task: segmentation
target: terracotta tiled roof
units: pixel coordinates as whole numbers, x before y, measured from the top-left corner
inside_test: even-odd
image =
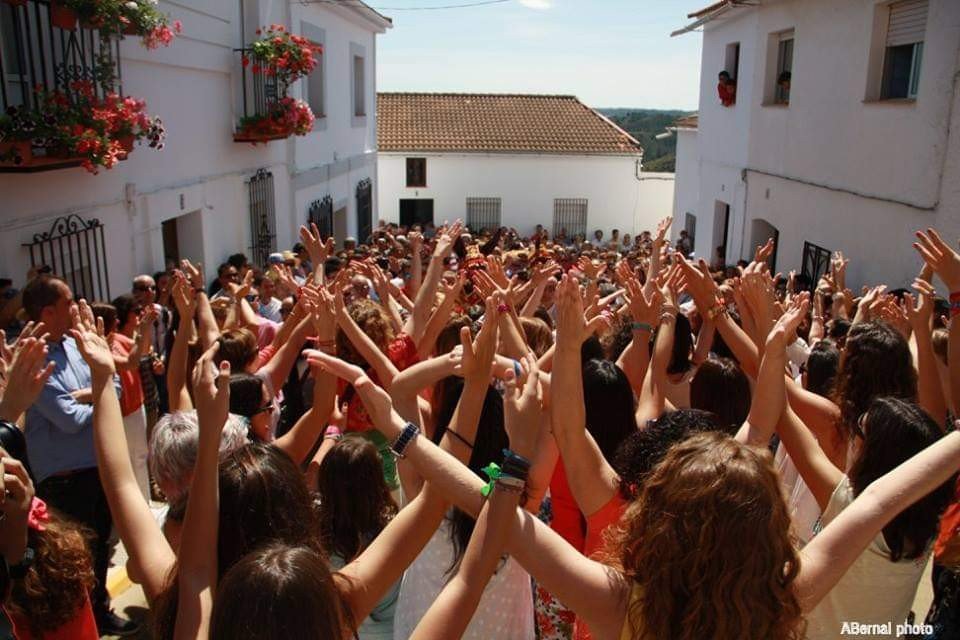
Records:
[[[520,153],[634,155],[642,154],[642,149],[637,140],[573,96],[544,95],[403,93],[379,93],[377,107],[378,147],[380,151],[439,151]]]
[[[698,128],[698,112],[690,115],[679,118],[674,122],[674,126],[681,128],[695,129]]]

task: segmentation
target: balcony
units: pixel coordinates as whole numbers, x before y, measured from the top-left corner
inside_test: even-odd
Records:
[[[234,142],[257,144],[287,138],[294,135],[305,135],[313,129],[314,116],[307,103],[289,96],[291,85],[297,80],[310,72],[317,64],[315,56],[321,52],[321,48],[300,36],[288,33],[282,25],[273,25],[257,32],[264,36],[247,47],[236,49],[240,64],[242,116],[234,131]]]
[[[169,44],[180,30],[180,23],[173,23],[150,2],[132,1],[121,5],[75,0],[43,0],[0,0],[0,172],[36,172],[80,166],[95,174],[127,158],[137,141],[162,150],[165,131],[159,119],[147,116],[144,101],[123,96],[119,44],[124,34],[141,36],[147,49]]]

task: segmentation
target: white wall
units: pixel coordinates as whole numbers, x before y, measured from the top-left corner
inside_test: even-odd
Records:
[[[588,232],[601,228],[608,234],[613,227],[631,235],[645,229],[655,229],[659,219],[673,211],[673,174],[641,174],[643,181],[636,178],[637,157],[461,154],[381,153],[378,160],[380,217],[388,221],[399,222],[399,200],[409,198],[434,199],[434,218],[437,223],[466,216],[466,197],[501,197],[501,225],[517,228],[522,233],[531,232],[538,223],[552,230],[554,198],[588,198]],[[409,157],[427,157],[427,188],[406,188],[405,158]]]
[[[699,256],[710,256],[712,237],[712,226],[708,227],[708,221],[701,219],[699,211],[700,175],[700,159],[698,149],[697,129],[679,128],[674,131],[676,138],[676,165],[673,214],[674,222],[671,232],[671,238],[675,242],[685,224],[685,214],[689,212],[696,217],[696,227],[694,252]]]
[[[727,256],[729,260],[751,255],[753,220],[766,220],[779,230],[778,270],[800,269],[804,240],[845,254],[852,259],[849,280],[854,287],[883,281],[895,286],[909,284],[920,265],[910,245],[912,230],[936,225],[954,239],[960,232],[960,136],[957,132],[960,97],[957,85],[960,49],[960,4],[953,0],[930,0],[919,92],[916,101],[871,101],[871,47],[879,36],[881,0],[838,2],[830,0],[789,0],[733,10],[704,28],[698,144],[693,163],[685,161],[686,151],[678,144],[678,190],[693,181],[694,165],[699,169],[697,252],[702,255],[703,229],[712,228],[716,200],[731,203],[732,221]],[[795,30],[790,106],[764,105],[764,87],[776,61],[768,53],[769,35],[790,28]],[[741,50],[737,105],[725,109],[716,96],[716,73],[722,68],[726,44],[740,40]]]
[[[351,213],[355,208],[354,187],[364,176],[375,180],[375,34],[384,28],[359,15],[361,10],[320,4],[304,6],[249,0],[247,32],[256,28],[249,16],[259,16],[258,24],[283,23],[299,31],[301,17],[326,29],[327,116],[318,123],[317,131],[305,137],[255,146],[233,142],[232,133],[239,116],[239,55],[232,50],[242,44],[238,1],[232,0],[199,0],[186,4],[161,1],[159,9],[182,21],[184,33],[168,48],[148,51],[133,37],[120,45],[124,94],[146,99],[148,112],[162,117],[167,131],[166,148],[159,152],[141,146],[114,169],[92,176],[80,167],[32,174],[0,174],[0,275],[21,283],[29,263],[29,253],[23,246],[36,233],[46,232],[56,217],[75,212],[85,219],[97,218],[105,224],[111,295],[127,291],[132,276],[165,267],[161,226],[165,220],[194,214],[179,226],[194,233],[179,233],[181,254],[204,262],[208,276],[230,254],[242,251],[250,255],[250,229],[246,181],[263,167],[274,175],[277,245],[282,249],[295,243],[298,226],[306,221],[307,195],[321,192],[349,202]],[[348,60],[351,41],[366,47],[368,117],[358,127],[350,120]]]

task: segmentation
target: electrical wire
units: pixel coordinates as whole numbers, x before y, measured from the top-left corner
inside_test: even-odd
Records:
[[[513,0],[479,0],[472,2],[446,5],[430,6],[410,6],[406,7],[392,6],[373,6],[359,0],[300,0],[300,4],[340,4],[356,6],[367,6],[378,11],[422,11],[445,10],[467,8],[499,4],[510,2]]]

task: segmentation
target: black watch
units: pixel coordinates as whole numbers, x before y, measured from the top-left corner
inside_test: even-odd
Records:
[[[10,565],[8,568],[10,578],[16,580],[22,580],[34,563],[36,554],[34,549],[27,545],[23,557],[20,562],[14,565]]]

